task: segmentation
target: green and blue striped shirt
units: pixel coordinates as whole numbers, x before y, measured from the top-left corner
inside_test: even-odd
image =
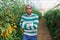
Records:
[[[28,16],[27,14],[23,14],[21,18],[20,22],[19,26],[20,24],[20,27],[24,29],[24,34],[31,36],[37,35],[37,29],[39,21],[39,18],[37,14],[33,14],[32,12],[32,14]]]

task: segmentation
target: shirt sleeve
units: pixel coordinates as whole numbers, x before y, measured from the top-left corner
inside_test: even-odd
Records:
[[[24,20],[22,16],[19,24],[20,28],[22,28],[23,22]]]
[[[34,29],[37,29],[39,23],[39,19],[38,15],[36,16],[35,16],[33,24]]]

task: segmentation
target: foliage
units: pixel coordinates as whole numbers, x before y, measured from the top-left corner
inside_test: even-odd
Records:
[[[50,31],[54,39],[55,40],[57,40],[57,34],[59,33],[60,29],[59,25],[60,27],[60,9],[55,9],[57,10],[49,10],[45,13],[44,17],[46,21],[46,23],[48,27],[48,28]]]

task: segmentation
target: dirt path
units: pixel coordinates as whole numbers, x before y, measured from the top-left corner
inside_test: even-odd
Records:
[[[46,25],[44,18],[42,17],[40,21],[40,23],[38,29],[38,40],[52,40],[51,36]]]

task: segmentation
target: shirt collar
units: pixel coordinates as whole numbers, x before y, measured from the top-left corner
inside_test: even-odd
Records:
[[[32,16],[33,13],[30,14],[32,15],[26,15],[28,16]]]

